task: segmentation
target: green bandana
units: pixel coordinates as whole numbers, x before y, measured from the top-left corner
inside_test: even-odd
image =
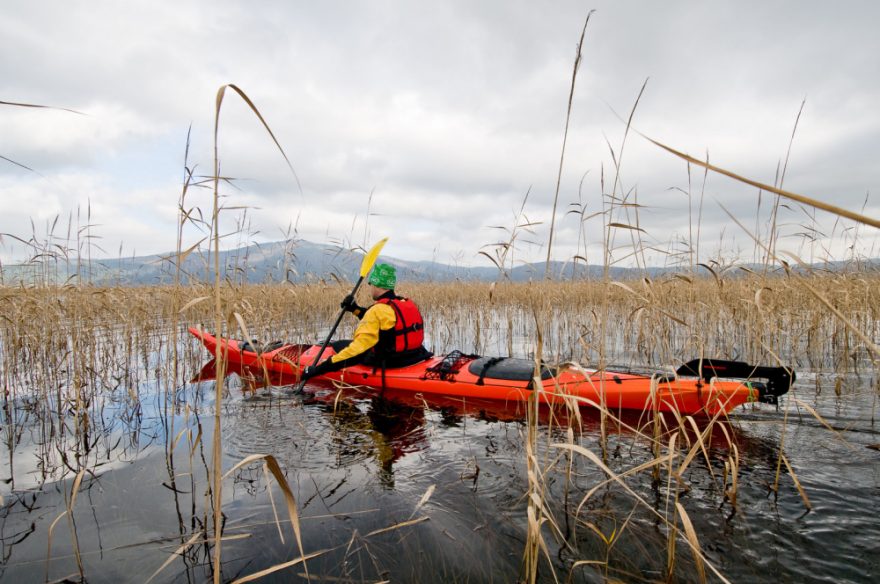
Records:
[[[369,278],[368,283],[379,288],[390,290],[394,289],[396,282],[396,271],[393,266],[386,264],[379,264],[375,265]]]

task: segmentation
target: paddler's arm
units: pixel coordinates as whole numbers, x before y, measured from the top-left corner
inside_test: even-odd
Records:
[[[386,304],[374,304],[364,314],[358,326],[355,330],[352,342],[343,350],[330,358],[331,362],[336,363],[358,356],[372,348],[378,343],[380,330],[390,330],[395,326],[396,318],[393,309]]]

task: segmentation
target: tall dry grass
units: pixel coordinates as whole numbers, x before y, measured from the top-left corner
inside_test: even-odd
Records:
[[[778,355],[796,367],[838,375],[874,373],[872,353],[837,313],[870,338],[880,335],[880,277],[872,272],[769,277],[740,271],[697,278],[685,275],[621,282],[577,282],[401,284],[400,292],[418,299],[427,318],[428,345],[438,353],[454,349],[592,364],[603,349],[609,364],[660,369],[697,356],[727,356],[765,363]],[[111,446],[90,421],[100,418],[105,396],[114,394],[127,409],[133,425],[143,398],[139,388],[151,379],[159,379],[169,409],[187,411],[188,422],[168,430],[170,479],[187,481],[181,490],[196,493],[208,487],[198,478],[211,475],[211,459],[203,450],[200,412],[178,401],[176,388],[204,362],[204,350],[184,333],[186,325],[215,323],[217,307],[198,299],[213,296],[212,285],[150,288],[37,287],[0,289],[3,407],[10,412],[25,401],[44,419],[44,438],[39,440],[44,482],[80,475],[84,484]],[[251,336],[264,340],[315,341],[322,337],[349,285],[335,282],[306,285],[236,285],[226,282],[219,287],[221,325],[226,335],[242,338],[237,313]],[[553,429],[534,426],[527,437],[534,549],[529,556],[529,574],[549,562],[542,546],[557,546],[566,539],[565,521],[613,542],[619,536],[576,510],[586,494],[573,482],[568,492],[573,504],[567,514],[542,482],[545,477],[566,476],[571,465],[595,465],[583,451],[577,427],[567,442],[560,443]],[[722,421],[670,420],[648,414],[632,428],[636,440],[650,444],[654,456],[649,467],[623,470],[608,466],[607,452],[596,457],[615,475],[649,471],[670,499],[664,518],[670,534],[670,563],[685,553],[700,558],[675,495],[686,487],[687,468],[716,456],[705,447],[706,424],[718,433]],[[216,544],[216,537],[207,528],[216,506],[205,506],[194,496],[180,500],[180,547],[196,537],[182,552],[196,555]],[[732,440],[716,479],[727,505],[737,506],[739,454]],[[3,435],[11,442],[26,424],[11,415]],[[796,480],[795,463],[779,454],[779,472]],[[187,519],[195,509],[211,510],[194,532]],[[608,412],[608,439],[621,428],[614,412]],[[578,569],[595,568],[604,558],[582,558]],[[605,339],[596,334],[598,318],[608,319]],[[555,444],[564,444],[565,457],[545,454]],[[535,330],[540,326],[541,350],[535,352]],[[822,291],[822,301],[803,284]],[[341,337],[351,333],[351,323],[346,321]],[[303,557],[311,553],[305,540]]]
[[[782,276],[769,278],[747,273],[700,278],[683,276],[616,282],[455,283],[401,284],[399,291],[418,300],[428,320],[427,342],[437,353],[455,349],[503,354],[512,348],[515,356],[526,356],[535,326],[531,307],[537,302],[547,303],[543,354],[546,360],[594,363],[603,342],[608,346],[609,359],[623,365],[664,366],[701,355],[722,355],[755,362],[764,361],[773,353],[784,356],[798,367],[839,371],[865,371],[872,359],[861,338],[828,309],[826,302],[870,339],[878,336],[880,301],[879,273],[816,274],[795,280]],[[197,323],[213,328],[216,307],[197,300],[211,296],[212,286],[129,288],[117,287],[1,288],[4,371],[11,391],[36,385],[31,379],[55,380],[68,370],[86,386],[105,378],[101,386],[113,386],[113,379],[133,381],[145,372],[131,365],[132,356],[144,364],[146,351],[169,350],[191,360],[200,351],[183,335],[179,345],[164,337],[169,331]],[[220,308],[222,333],[242,337],[233,314],[240,314],[254,337],[299,342],[318,340],[347,289],[345,282],[304,285],[220,285]],[[604,303],[611,328],[603,340],[597,334],[598,310]],[[345,321],[343,334],[351,334],[352,323]],[[822,300],[809,290],[822,290]]]

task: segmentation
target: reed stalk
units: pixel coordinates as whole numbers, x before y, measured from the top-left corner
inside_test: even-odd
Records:
[[[551,220],[547,248],[547,252],[544,278],[550,279],[550,266],[556,215],[560,187],[570,120],[574,97],[577,75],[580,67],[582,55],[582,51],[585,34],[590,18],[594,11],[592,9],[587,15],[577,47],[575,60],[573,66],[571,82],[566,112],[566,116],[555,192],[551,214]]]

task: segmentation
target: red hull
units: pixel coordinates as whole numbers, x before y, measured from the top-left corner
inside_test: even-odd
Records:
[[[562,370],[553,378],[544,380],[537,390],[531,389],[529,381],[486,378],[482,380],[465,366],[445,380],[428,376],[426,371],[444,361],[441,355],[408,367],[385,370],[384,376],[371,366],[357,365],[317,378],[379,389],[465,398],[499,400],[509,402],[525,402],[536,390],[538,399],[545,403],[568,403],[595,407],[604,402],[609,410],[674,411],[684,415],[714,415],[720,412],[728,412],[740,405],[758,400],[758,391],[743,382],[715,379],[710,384],[700,379],[679,377],[673,379],[654,381],[649,377],[635,374],[609,371],[602,373],[571,368]],[[315,345],[287,345],[261,354],[241,349],[238,341],[221,339],[220,348],[228,362],[252,369],[255,373],[265,368],[282,386],[298,382],[300,368],[313,363],[320,347]],[[218,344],[218,338],[196,328],[189,328],[190,332],[214,355]],[[324,352],[322,359],[335,353],[329,346]]]

